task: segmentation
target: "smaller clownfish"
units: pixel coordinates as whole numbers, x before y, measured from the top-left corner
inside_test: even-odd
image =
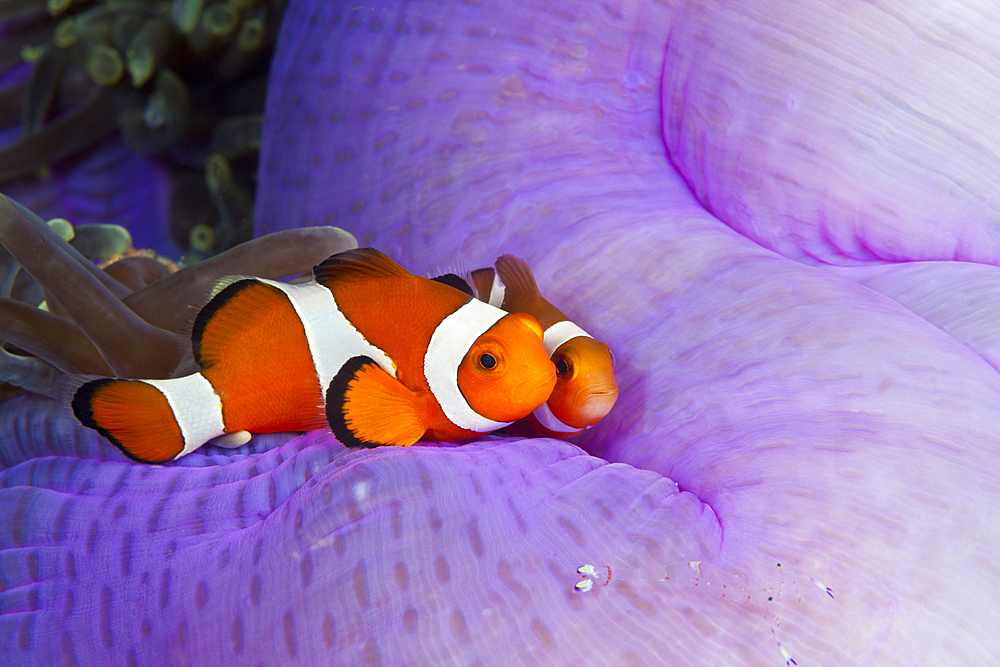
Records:
[[[411,274],[376,249],[362,248],[334,255],[315,268],[313,281],[294,285],[250,277],[226,278],[195,318],[191,335],[194,358],[201,372],[167,380],[93,379],[78,385],[69,401],[80,423],[99,432],[131,458],[144,462],[161,462],[180,458],[213,438],[240,445],[246,432],[308,431],[329,428],[347,447],[408,446],[423,438],[456,441],[499,429],[529,414],[549,397],[555,382],[555,368],[543,346],[543,329],[531,315],[506,313],[447,286]]]
[[[506,430],[510,433],[538,437],[568,438],[595,424],[611,410],[618,397],[618,389],[614,378],[613,359],[608,346],[596,340],[540,295],[533,274],[525,261],[509,254],[497,258],[494,268],[477,269],[471,273],[471,285],[451,273],[438,279],[466,291],[481,300],[511,313],[524,313],[536,318],[544,329],[543,344],[556,368],[557,378],[556,385],[549,399],[530,415],[518,421]]]

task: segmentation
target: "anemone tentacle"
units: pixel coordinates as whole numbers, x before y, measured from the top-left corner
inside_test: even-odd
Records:
[[[332,254],[358,246],[351,233],[329,227],[279,232],[235,248],[200,263],[166,275],[154,273],[155,280],[133,291],[94,265],[27,209],[0,195],[0,241],[16,262],[42,286],[51,312],[5,297],[0,297],[3,319],[0,325],[0,339],[38,357],[65,373],[110,374],[118,377],[157,379],[170,377],[186,365],[190,351],[188,335],[195,308],[207,302],[212,287],[224,276],[249,272],[257,276],[275,279],[302,274]],[[47,366],[8,366],[20,378],[33,368],[41,374],[33,381],[43,386],[52,371]]]

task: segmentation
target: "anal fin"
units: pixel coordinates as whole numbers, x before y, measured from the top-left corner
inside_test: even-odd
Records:
[[[426,429],[420,414],[417,396],[368,357],[358,356],[348,360],[332,380],[326,394],[326,414],[330,428],[339,440],[347,447],[374,447],[383,445],[408,446],[418,441],[423,435]]]

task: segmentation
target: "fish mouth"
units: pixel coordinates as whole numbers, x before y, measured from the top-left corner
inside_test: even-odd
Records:
[[[543,376],[531,385],[521,385],[515,395],[515,403],[518,405],[527,405],[531,404],[531,409],[534,410],[546,401],[551,394],[556,382],[556,377],[553,366],[553,373],[549,376]]]
[[[616,385],[611,383],[597,385],[579,393],[576,402],[578,412],[577,417],[574,421],[582,428],[594,425],[610,412],[618,397],[618,389]]]
[[[608,398],[616,399],[618,395],[618,388],[616,384],[612,382],[607,382],[586,387],[577,394],[575,403],[579,406],[583,406],[592,400],[605,400]]]

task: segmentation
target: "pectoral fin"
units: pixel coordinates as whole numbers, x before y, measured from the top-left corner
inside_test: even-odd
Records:
[[[341,443],[349,447],[374,447],[384,445],[408,446],[418,441],[426,430],[419,408],[417,396],[367,356],[357,356],[347,361],[331,382],[326,394],[326,415],[331,429]]]

